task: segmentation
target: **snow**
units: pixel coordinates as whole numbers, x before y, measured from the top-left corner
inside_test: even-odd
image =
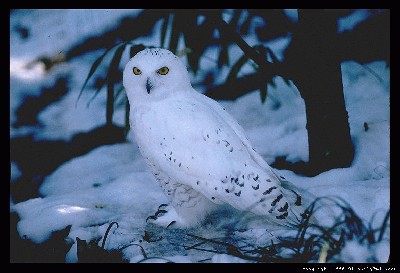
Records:
[[[11,162],[11,182],[16,180],[17,179],[22,175],[21,171],[18,166],[15,162]]]
[[[11,128],[10,133],[11,137],[22,135],[30,132],[34,134],[36,140],[45,139],[62,139],[69,140],[73,134],[95,128],[105,123],[105,112],[104,107],[106,100],[104,92],[99,95],[88,108],[85,104],[93,97],[94,88],[84,93],[79,103],[75,106],[80,89],[93,62],[103,51],[103,50],[75,58],[52,69],[46,73],[42,64],[33,62],[38,58],[42,56],[54,57],[78,42],[97,33],[114,28],[124,16],[136,16],[140,12],[136,10],[70,10],[15,10],[10,17],[10,91],[10,124],[15,122],[15,112],[27,95],[39,96],[42,86],[52,86],[56,79],[64,75],[72,74],[70,85],[72,89],[59,103],[51,105],[40,113],[39,121],[44,127],[42,131],[33,126],[25,126],[18,128]],[[30,35],[36,39],[22,40],[14,30],[19,26],[29,27]],[[123,123],[122,109],[116,109],[115,116],[115,124]],[[102,67],[98,68],[100,73],[104,70],[110,59],[104,58]],[[70,122],[79,118],[80,122]]]
[[[227,208],[210,216],[204,226],[188,230],[167,230],[146,225],[146,218],[154,213],[160,204],[168,202],[156,180],[147,169],[130,132],[127,143],[101,146],[88,153],[65,162],[45,179],[40,188],[40,197],[14,204],[10,195],[10,210],[18,213],[20,220],[17,227],[20,236],[39,244],[48,240],[52,232],[71,226],[67,241],[72,245],[66,256],[66,262],[77,262],[77,250],[76,237],[88,241],[103,237],[110,223],[116,221],[119,227],[113,227],[107,239],[106,249],[123,249],[124,257],[130,262],[198,262],[229,263],[250,262],[230,255],[183,248],[199,242],[186,234],[223,241],[230,234],[232,238],[244,239],[255,244],[266,244],[271,238],[259,218],[240,218],[239,223],[235,223],[238,213]],[[54,54],[85,37],[112,27],[115,22],[127,15],[135,15],[139,11],[109,10],[21,10],[10,14],[10,124],[16,121],[15,113],[27,96],[40,96],[42,87],[54,84],[56,78],[63,75],[70,75],[70,91],[59,100],[41,111],[38,118],[41,126],[10,127],[10,138],[33,133],[36,140],[60,139],[69,140],[75,133],[87,131],[105,123],[105,92],[101,92],[87,108],[86,103],[92,98],[95,88],[90,85],[77,104],[78,94],[92,63],[103,51],[94,51],[62,64],[47,72],[39,65],[27,69],[27,63],[44,54]],[[341,197],[349,203],[360,217],[376,226],[380,225],[390,205],[389,193],[390,189],[389,128],[390,69],[382,62],[375,62],[362,66],[353,62],[344,62],[342,66],[344,90],[352,138],[355,146],[355,159],[350,167],[330,170],[314,177],[306,177],[287,170],[279,170],[292,183],[316,196],[336,195]],[[221,102],[243,127],[255,149],[271,164],[277,156],[284,156],[290,161],[308,160],[308,148],[304,102],[295,86],[287,84],[277,76],[274,80],[276,87],[269,86],[266,102],[262,104],[258,90],[248,94],[232,102]],[[369,247],[354,241],[348,241],[343,251],[337,260],[347,262],[386,262],[389,252],[389,233],[382,242]],[[205,67],[217,65],[209,59],[216,59],[217,48],[209,48],[200,63],[200,72]],[[13,29],[19,24],[29,26],[35,39],[22,40]],[[279,56],[283,49],[290,41],[290,37],[283,37],[268,44]],[[124,125],[124,105],[115,110],[114,124]],[[11,183],[22,175],[16,162],[11,162]],[[241,56],[241,51],[236,47],[230,47],[231,65]],[[157,34],[138,41],[150,45],[159,45]],[[218,72],[217,82],[224,80],[229,70],[225,67]],[[154,242],[144,240],[144,232],[150,232],[152,239],[162,236],[162,240]],[[109,60],[105,59],[99,69],[99,74],[105,71]],[[244,74],[253,72],[249,64],[240,71]],[[207,244],[201,248],[218,250],[218,246]],[[204,75],[200,73],[191,79],[198,83]],[[149,259],[145,259],[138,245],[142,246]],[[246,41],[253,45],[255,41],[246,36]],[[295,12],[287,10],[293,17]],[[343,29],[347,28],[345,24],[341,23]],[[129,59],[124,54],[123,61]],[[49,42],[48,35],[54,38]]]
[[[89,10],[91,9],[47,9],[25,10],[15,10],[10,18],[10,33],[18,26],[22,26],[29,27],[30,35],[38,38],[29,40],[29,50],[26,50],[26,44],[22,42],[20,37],[14,34],[10,36],[10,55],[26,58],[29,58],[33,56],[52,55],[56,54],[68,47],[73,43],[91,36],[95,33],[114,28],[124,16],[130,16],[139,14],[140,10],[118,9],[109,10],[105,9]]]
[[[18,229],[21,235],[26,235],[35,242],[39,243],[48,239],[52,231],[63,229],[72,223],[72,228],[102,224],[109,221],[117,221],[122,228],[126,222],[129,229],[141,227],[145,218],[150,215],[155,204],[160,201],[166,203],[166,199],[157,187],[157,184],[153,177],[147,172],[134,172],[124,171],[125,175],[119,177],[111,182],[102,184],[95,184],[100,180],[93,176],[93,179],[87,178],[85,182],[89,182],[93,183],[89,189],[86,185],[74,185],[74,191],[64,193],[58,189],[48,190],[51,193],[45,197],[32,199],[15,205],[15,208],[22,219],[18,224]],[[68,187],[70,185],[61,185],[61,189]],[[142,200],[145,195],[147,200]]]
[[[245,260],[237,257],[225,254],[217,254],[213,256],[211,260],[212,263],[246,263],[249,262]]]
[[[389,255],[389,248],[388,241],[369,248],[364,246],[355,240],[351,240],[346,242],[345,246],[337,258],[338,263],[339,262],[344,260],[349,263],[357,263],[360,261],[375,263],[378,261],[385,261]]]
[[[298,13],[297,9],[284,9],[284,11],[285,13],[292,22],[297,22],[298,20]]]
[[[364,20],[365,20],[366,17],[370,16],[369,11],[366,9],[359,9],[344,17],[339,19],[338,22],[338,31],[339,33],[344,32],[344,31],[353,29],[357,24]]]

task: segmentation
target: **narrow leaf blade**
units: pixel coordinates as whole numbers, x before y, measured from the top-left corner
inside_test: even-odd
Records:
[[[104,81],[98,88],[95,92],[93,96],[90,99],[87,104],[87,107],[89,107],[91,103],[97,96],[100,92],[104,85],[105,85],[106,81]]]
[[[126,96],[125,112],[125,135],[126,137],[130,129],[129,117],[130,113],[130,106],[128,98]]]
[[[260,94],[261,102],[264,104],[266,100],[267,94],[268,84],[266,84],[260,87]]]
[[[134,57],[137,53],[146,48],[145,47],[143,44],[139,44],[137,45],[133,45],[130,49],[130,58]]]
[[[272,63],[277,64],[275,63],[280,63],[279,59],[276,56],[272,50],[268,47],[266,47],[266,51],[269,55],[271,57]]]
[[[237,78],[237,75],[244,64],[248,61],[248,57],[246,55],[242,55],[236,62],[232,67],[230,72],[229,73],[227,77],[226,82],[230,82],[236,78]]]
[[[168,27],[168,26],[170,19],[171,15],[169,14],[168,14],[164,17],[164,21],[161,29],[160,40],[160,45],[163,49],[165,45],[165,43],[166,34]]]
[[[92,75],[94,74],[101,62],[107,54],[111,49],[118,45],[119,44],[116,44],[106,50],[100,57],[96,59],[91,68],[88,74],[78,96],[76,103],[78,102],[83,92],[83,91]]]
[[[171,29],[171,34],[169,46],[169,50],[175,54],[177,50],[178,43],[180,35],[179,24],[179,13],[175,12],[172,16],[171,18],[172,22]]]
[[[123,53],[127,44],[125,41],[124,43],[117,48],[111,61],[110,64],[107,75],[107,99],[106,118],[106,122],[108,125],[112,125],[112,119],[114,108],[114,86],[116,82],[119,71],[118,67]]]

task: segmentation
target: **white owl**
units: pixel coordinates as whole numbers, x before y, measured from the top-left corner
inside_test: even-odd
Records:
[[[143,157],[171,202],[170,206],[162,205],[154,216],[149,217],[153,223],[163,226],[192,227],[200,224],[207,214],[216,209],[221,204],[228,204],[241,211],[249,211],[266,217],[273,222],[288,226],[299,224],[305,212],[302,198],[294,186],[283,177],[278,175],[252,147],[243,130],[234,118],[217,102],[194,90],[191,85],[187,68],[179,58],[166,49],[150,48],[139,52],[128,62],[123,73],[123,82],[130,105],[130,124]]]

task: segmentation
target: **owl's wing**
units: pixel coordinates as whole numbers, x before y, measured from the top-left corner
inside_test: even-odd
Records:
[[[256,163],[262,168],[269,172],[271,176],[275,176],[280,181],[280,176],[274,172],[268,164],[253,148],[250,142],[246,136],[244,130],[232,116],[216,101],[211,99],[200,93],[196,93],[200,100],[207,104],[231,127],[245,147],[246,147],[247,151],[251,156]]]
[[[209,98],[202,94],[198,93],[197,94],[201,99],[216,111],[231,127],[235,132],[253,159],[260,167],[266,171],[272,176],[276,178],[276,180],[280,181],[281,186],[290,192],[294,191],[300,194],[305,204],[310,204],[317,197],[297,187],[291,183],[287,180],[275,170],[270,167],[263,157],[258,154],[253,148],[250,142],[246,136],[244,130],[232,116],[217,102]]]
[[[154,113],[143,117],[143,128],[152,124],[156,124],[157,128],[151,128],[147,131],[149,135],[141,134],[143,143],[147,143],[150,161],[162,172],[168,175],[172,183],[179,183],[187,185],[200,192],[214,203],[227,203],[236,208],[243,211],[251,211],[259,215],[264,215],[275,222],[285,225],[289,223],[298,224],[304,211],[301,205],[301,198],[297,192],[291,189],[288,182],[282,183],[280,178],[258,154],[253,150],[240,125],[216,102],[198,93],[174,99],[153,104]]]
[[[225,120],[234,131],[239,138],[246,150],[254,161],[257,164],[272,178],[274,178],[274,180],[283,190],[288,199],[292,200],[292,204],[297,202],[298,204],[301,203],[300,207],[295,205],[291,207],[296,210],[296,214],[300,215],[304,213],[304,209],[308,207],[317,197],[309,193],[304,190],[297,187],[293,184],[287,180],[275,170],[271,168],[268,164],[253,148],[250,142],[246,136],[244,130],[232,116],[216,101],[211,99],[200,93],[196,93],[196,96],[202,101],[207,104],[219,115]],[[314,222],[317,222],[316,219],[313,219]]]

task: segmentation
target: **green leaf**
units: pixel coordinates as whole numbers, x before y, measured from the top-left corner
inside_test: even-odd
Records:
[[[101,62],[110,50],[122,43],[118,43],[109,48],[98,58],[97,58],[93,64],[83,85],[78,96],[76,103],[78,102],[83,92],[83,91],[87,84],[91,76],[94,74]]]
[[[117,77],[120,72],[118,67],[123,53],[127,44],[125,41],[124,43],[117,48],[111,61],[109,67],[107,75],[107,100],[106,117],[106,121],[108,125],[112,125],[112,119],[114,108],[114,84],[116,83]]]

